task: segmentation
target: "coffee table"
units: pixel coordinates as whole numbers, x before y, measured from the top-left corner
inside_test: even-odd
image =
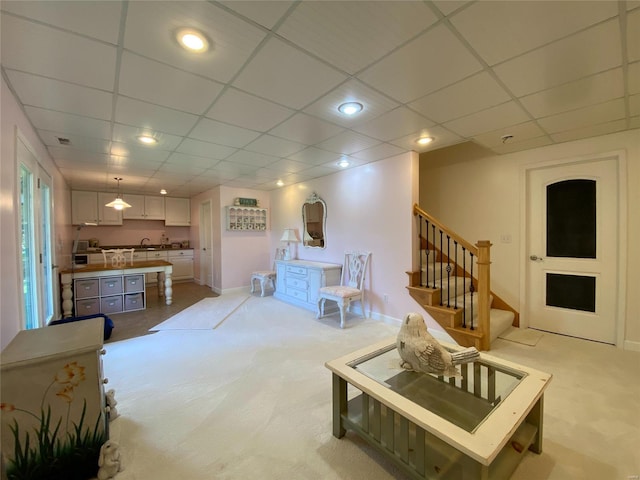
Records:
[[[401,368],[394,337],[325,363],[332,372],[333,404],[333,435],[341,439],[348,429],[354,431],[380,452],[394,462],[413,479],[508,479],[528,449],[539,454],[542,450],[543,395],[552,375],[482,353],[479,360],[459,367],[461,374],[458,378],[407,371]],[[449,352],[461,349],[458,345],[440,342]]]

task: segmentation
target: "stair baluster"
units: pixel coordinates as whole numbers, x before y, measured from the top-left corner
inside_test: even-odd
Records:
[[[449,308],[451,307],[450,302],[451,291],[450,286],[451,278],[451,274],[450,251],[450,247],[451,239],[449,235],[447,235],[447,265],[446,269],[447,273],[447,307]]]
[[[470,308],[471,312],[470,319],[470,330],[474,330],[474,326],[473,321],[474,318],[473,313],[473,308],[474,310],[473,303],[474,288],[473,279],[473,258],[474,256],[472,252],[470,252],[470,277],[471,281],[469,291],[470,289]]]
[[[467,301],[463,302],[463,321],[462,328],[466,328],[466,302]],[[462,249],[463,251],[463,270],[466,276],[466,249],[463,245]]]
[[[439,230],[440,238],[440,246],[439,250],[442,256],[443,248],[443,232],[440,228]],[[441,257],[440,266],[440,282],[442,288],[443,270],[443,266],[442,259]],[[440,306],[443,306],[442,295],[440,297]],[[434,289],[435,287],[435,281],[434,283]]]
[[[458,243],[455,239],[454,242],[454,256],[455,254],[454,263],[454,271],[456,272],[456,276],[457,276],[458,268],[458,260],[457,262],[458,254]],[[456,281],[454,288],[454,308],[457,309],[458,307],[458,282]],[[463,289],[464,291],[464,286]]]

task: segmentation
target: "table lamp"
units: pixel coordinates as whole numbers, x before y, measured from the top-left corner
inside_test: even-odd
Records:
[[[291,243],[297,243],[300,241],[297,234],[297,230],[292,228],[285,229],[280,241],[287,242],[287,246],[284,250],[284,255],[283,260],[290,260],[295,259],[295,255],[292,255],[291,248]]]

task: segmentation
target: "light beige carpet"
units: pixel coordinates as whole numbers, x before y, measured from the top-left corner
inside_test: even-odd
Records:
[[[522,329],[511,326],[506,330],[498,336],[498,338],[522,344],[531,346],[535,346],[542,337],[543,336],[543,332],[531,329]]]
[[[217,297],[205,298],[193,305],[181,311],[172,317],[150,329],[150,331],[173,330],[208,330],[217,328],[221,323],[250,297],[245,293],[233,293],[221,295]]]

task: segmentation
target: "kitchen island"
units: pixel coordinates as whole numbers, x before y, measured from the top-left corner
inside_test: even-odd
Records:
[[[130,263],[118,266],[106,266],[100,264],[77,266],[71,269],[64,270],[60,273],[62,289],[62,300],[63,317],[72,317],[75,303],[76,316],[98,313],[116,313],[124,311],[137,310],[145,308],[144,274],[149,273],[157,273],[159,296],[165,296],[166,305],[172,305],[172,277],[173,267],[172,263],[162,260],[153,260]],[[78,303],[82,297],[86,300],[83,311],[78,311]],[[74,290],[76,298],[74,303]]]

